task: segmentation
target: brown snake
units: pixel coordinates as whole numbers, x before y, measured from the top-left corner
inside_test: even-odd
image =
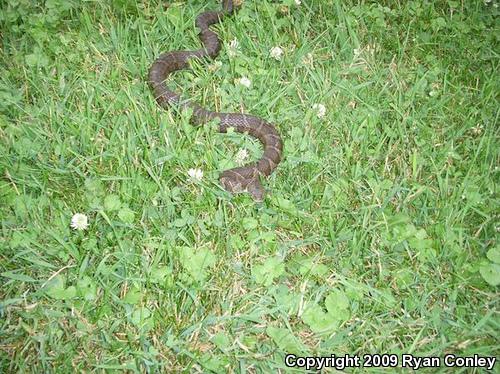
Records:
[[[189,67],[189,59],[194,58],[216,57],[221,49],[221,43],[216,33],[210,30],[208,26],[220,22],[226,15],[230,15],[234,12],[233,0],[222,0],[222,11],[208,11],[199,15],[196,20],[196,25],[200,30],[199,36],[205,48],[191,51],[171,51],[162,54],[150,67],[148,80],[156,100],[161,107],[166,108],[173,106],[179,108],[191,108],[193,112],[191,122],[196,125],[201,125],[215,119],[220,120],[219,131],[225,133],[230,126],[240,133],[246,133],[258,139],[263,144],[264,152],[262,158],[255,162],[239,167],[223,171],[219,178],[222,185],[226,190],[232,193],[248,192],[255,201],[263,201],[265,190],[260,181],[260,175],[269,176],[276,167],[282,158],[283,145],[280,137],[274,126],[258,117],[246,114],[213,112],[206,109],[197,104],[182,100],[180,96],[167,87],[165,80],[172,72],[184,69]]]

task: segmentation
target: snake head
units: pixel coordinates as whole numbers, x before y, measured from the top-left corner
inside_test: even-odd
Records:
[[[250,194],[253,199],[257,202],[261,202],[264,200],[265,190],[260,182],[258,174],[251,178],[245,178],[241,175],[230,171],[226,171],[221,175],[220,180],[221,184],[224,188],[224,189],[233,194],[236,194],[246,192]]]
[[[262,202],[264,199],[265,194],[265,190],[257,176],[252,182],[247,185],[247,191],[252,197],[256,202]]]

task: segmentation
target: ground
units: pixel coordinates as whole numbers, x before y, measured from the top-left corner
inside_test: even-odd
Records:
[[[225,43],[216,61],[192,61],[192,70],[178,74],[169,83],[180,93],[210,109],[255,114],[275,124],[284,141],[284,159],[272,176],[262,181],[269,193],[263,204],[256,204],[246,195],[230,196],[217,181],[220,171],[261,156],[261,144],[246,135],[216,133],[217,123],[197,128],[189,124],[190,113],[159,109],[146,83],[147,69],[162,51],[200,48],[193,20],[204,10],[219,9],[218,1],[22,1],[6,0],[1,4],[0,107],[0,372],[97,372],[121,370],[132,372],[285,372],[285,354],[316,355],[408,354],[443,357],[447,354],[494,356],[498,354],[499,258],[498,227],[498,1],[436,1],[244,0],[239,12],[214,28]]]

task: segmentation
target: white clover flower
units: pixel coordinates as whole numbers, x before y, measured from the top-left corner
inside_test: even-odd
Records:
[[[301,0],[295,0],[296,5],[301,5]]]
[[[251,81],[246,77],[241,77],[239,80],[239,84],[240,84],[248,88],[250,87],[251,83]]]
[[[86,230],[89,224],[88,221],[88,217],[84,214],[80,213],[77,213],[72,216],[70,225],[73,229],[78,230]]]
[[[320,118],[324,117],[326,113],[326,108],[323,104],[317,103],[312,106],[313,109],[317,111],[317,117]]]
[[[198,182],[202,180],[203,176],[203,171],[200,169],[198,169],[192,168],[188,170],[188,175],[191,181],[196,181]]]
[[[246,149],[242,149],[236,154],[235,158],[235,162],[240,165],[243,164],[244,160],[248,157],[248,153]]]
[[[270,52],[270,56],[275,59],[277,60],[281,60],[283,53],[283,49],[278,46],[271,48]]]

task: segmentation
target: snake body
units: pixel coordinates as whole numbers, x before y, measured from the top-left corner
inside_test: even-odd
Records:
[[[196,25],[200,30],[199,37],[205,48],[191,51],[172,51],[161,54],[154,62],[149,70],[148,81],[157,102],[163,108],[175,107],[180,108],[191,108],[193,112],[191,122],[196,125],[203,125],[211,120],[219,119],[219,132],[225,133],[232,126],[237,132],[246,133],[256,138],[263,144],[264,152],[261,158],[256,162],[250,163],[243,166],[223,171],[219,178],[221,184],[227,191],[234,193],[248,192],[255,201],[263,201],[265,190],[260,181],[260,175],[269,176],[277,166],[282,157],[283,145],[281,138],[273,125],[256,116],[239,113],[225,113],[209,111],[197,104],[181,99],[180,95],[170,90],[164,80],[172,73],[189,67],[189,59],[194,58],[216,58],[221,48],[221,43],[216,33],[210,30],[209,26],[219,22],[226,16],[233,14],[234,10],[233,0],[222,0],[222,11],[208,11],[201,14],[196,18]]]

